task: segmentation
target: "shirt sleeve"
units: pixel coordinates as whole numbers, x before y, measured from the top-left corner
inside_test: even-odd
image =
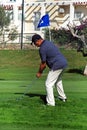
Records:
[[[40,49],[39,51],[40,57],[42,62],[46,62],[46,51],[44,49]]]

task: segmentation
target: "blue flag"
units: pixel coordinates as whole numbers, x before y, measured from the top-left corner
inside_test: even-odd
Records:
[[[50,25],[49,15],[47,14],[43,16],[41,17],[43,18],[41,18],[37,27],[38,28],[47,26],[51,26]]]

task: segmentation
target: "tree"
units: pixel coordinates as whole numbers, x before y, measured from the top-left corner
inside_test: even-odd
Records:
[[[70,31],[73,36],[74,37],[78,39],[78,46],[77,50],[78,52],[82,52],[83,56],[87,56],[86,55],[84,51],[86,47],[87,50],[87,45],[84,32],[82,26],[85,27],[81,24],[80,26],[77,26],[69,24],[67,25]]]
[[[4,8],[0,6],[0,28],[3,32],[4,27],[8,26],[10,23],[10,14],[5,12]]]
[[[10,25],[10,13],[9,12],[5,12],[4,8],[0,6],[0,35],[2,35],[3,36],[3,40],[1,42],[4,43],[4,47],[6,45],[6,42],[10,41],[11,39],[12,41],[15,40],[17,37],[18,32],[16,26],[14,25],[14,27]],[[7,32],[8,35],[8,38],[7,41],[5,41],[5,32]],[[9,26],[10,25],[10,26]]]
[[[70,31],[74,38],[75,36],[78,40],[78,46],[77,51],[82,53],[82,54],[85,58],[87,55],[87,44],[86,37],[87,33],[86,35],[86,30],[85,31],[84,28],[86,29],[87,28],[87,18],[85,21],[81,21],[81,25],[77,26],[76,26],[73,24],[74,25],[68,24],[68,27]],[[87,75],[87,66],[86,64],[83,74],[86,75]],[[85,51],[86,49],[86,53]]]
[[[10,14],[5,12],[4,8],[0,6],[0,33],[3,37],[3,44],[4,42],[4,37],[5,29],[8,25],[9,27],[10,21]]]

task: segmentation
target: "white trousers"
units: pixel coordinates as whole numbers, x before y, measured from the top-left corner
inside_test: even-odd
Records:
[[[66,99],[66,96],[63,89],[63,83],[62,85],[61,75],[63,71],[63,69],[58,69],[60,70],[52,71],[54,70],[49,71],[46,81],[45,86],[46,84],[46,89],[47,93],[46,100],[49,105],[55,106],[55,102],[54,93],[53,91],[54,85],[56,86],[58,94],[61,99]]]

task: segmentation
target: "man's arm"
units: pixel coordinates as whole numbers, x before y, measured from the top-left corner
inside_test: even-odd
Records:
[[[42,76],[40,75],[44,72],[43,71],[46,67],[46,62],[41,62],[38,73],[36,75],[38,78]]]

